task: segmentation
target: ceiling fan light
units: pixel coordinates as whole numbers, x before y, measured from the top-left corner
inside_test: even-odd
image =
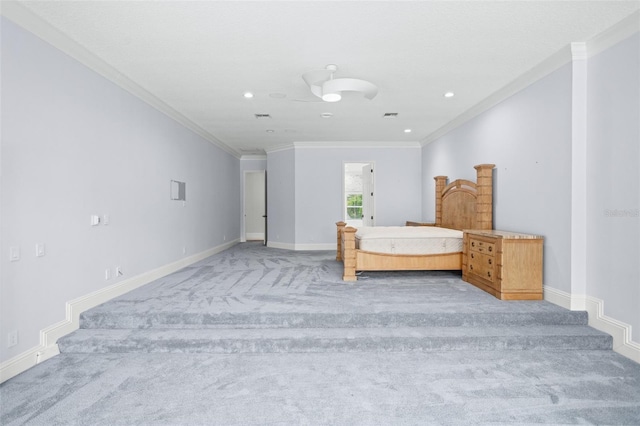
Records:
[[[340,92],[337,92],[333,93],[327,93],[323,94],[322,99],[323,101],[328,102],[337,102],[341,100],[341,96]]]
[[[338,78],[326,81],[322,86],[323,94],[334,93],[340,93],[344,91],[351,92],[358,92],[368,99],[373,99],[376,95],[378,91],[377,87],[368,81],[350,78]]]
[[[326,102],[337,102],[341,100],[343,91],[352,92],[359,92],[366,98],[371,100],[377,95],[378,89],[374,84],[364,80],[349,78],[334,78],[333,73],[337,70],[337,66],[330,64],[325,69],[319,70],[314,70],[303,74],[302,78],[309,87],[314,95]]]

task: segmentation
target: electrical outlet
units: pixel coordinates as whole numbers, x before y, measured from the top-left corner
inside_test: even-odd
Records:
[[[226,241],[226,235],[223,236],[223,241]]]
[[[17,345],[18,343],[18,332],[17,330],[13,330],[8,333],[7,347],[12,347]]]
[[[45,254],[45,244],[43,243],[36,243],[36,257],[43,257]]]
[[[186,254],[187,251],[186,246],[183,246],[182,251],[183,254]]]
[[[106,270],[105,268],[105,280],[110,280],[111,278],[111,271],[108,267]]]

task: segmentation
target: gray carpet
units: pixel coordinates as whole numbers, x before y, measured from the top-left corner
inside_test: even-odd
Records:
[[[588,327],[586,313],[568,311],[543,301],[502,302],[462,281],[458,272],[419,272],[363,273],[358,283],[342,283],[339,265],[331,252],[289,252],[246,242],[82,314],[81,329],[58,341],[62,354],[0,385],[2,424],[209,424],[232,425],[261,424],[394,424],[581,424],[640,425],[640,365],[611,351],[611,337]]]

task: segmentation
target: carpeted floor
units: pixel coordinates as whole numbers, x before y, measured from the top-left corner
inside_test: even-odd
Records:
[[[543,301],[502,302],[462,281],[456,272],[364,273],[356,284],[344,284],[333,252],[289,252],[246,242],[82,314],[81,329],[59,341],[62,354],[0,385],[1,424],[105,424],[302,425],[517,424],[579,424],[640,425],[640,365],[611,351],[611,337],[588,327],[586,313],[568,311]]]

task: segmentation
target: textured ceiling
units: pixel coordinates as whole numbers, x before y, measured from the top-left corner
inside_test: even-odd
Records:
[[[439,129],[572,42],[587,41],[639,9],[639,1],[375,1],[257,1],[26,1],[21,4],[203,129],[205,133],[241,154],[299,141],[327,142],[350,141],[397,143],[422,141]],[[297,102],[314,99],[301,77],[304,72],[337,63],[339,69],[335,76],[369,80],[379,87],[379,95],[370,101],[351,93],[338,103]],[[382,119],[383,113],[398,113],[398,119]],[[270,114],[272,118],[257,120],[253,114]],[[255,93],[253,100],[242,97],[245,90]],[[442,96],[447,90],[457,95],[448,99]],[[333,113],[332,119],[321,118],[323,112]],[[276,93],[287,97],[275,98],[268,95]]]

